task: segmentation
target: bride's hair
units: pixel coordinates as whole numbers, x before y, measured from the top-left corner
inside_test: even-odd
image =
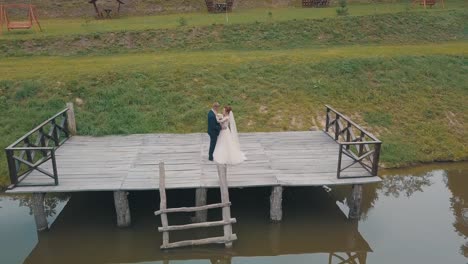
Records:
[[[225,106],[224,108],[227,114],[228,114],[232,111],[232,107],[230,106]]]

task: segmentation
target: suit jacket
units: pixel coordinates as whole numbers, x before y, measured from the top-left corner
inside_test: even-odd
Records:
[[[221,128],[220,124],[217,121],[217,119],[215,114],[211,109],[208,114],[208,134],[211,136],[218,136],[220,132]]]

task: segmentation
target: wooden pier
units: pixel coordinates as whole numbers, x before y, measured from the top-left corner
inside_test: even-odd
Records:
[[[45,193],[58,192],[114,191],[118,225],[127,227],[131,223],[130,210],[126,195],[128,191],[159,190],[159,162],[165,162],[165,189],[197,189],[197,206],[203,206],[206,202],[206,188],[220,188],[217,164],[208,160],[209,136],[204,133],[182,134],[146,134],[96,137],[84,136],[73,136],[76,132],[72,105],[68,107],[21,138],[6,149],[12,185],[6,193],[34,193],[34,197],[39,205]],[[241,188],[267,186],[272,187],[271,200],[271,219],[279,222],[282,218],[281,204],[283,188],[296,186],[353,185],[351,216],[358,216],[362,185],[381,181],[377,175],[378,163],[381,142],[372,135],[340,113],[327,106],[325,131],[280,132],[260,133],[239,133],[241,146],[249,160],[239,165],[227,167],[227,182],[229,188]],[[40,216],[40,207],[36,216],[38,229],[44,229],[44,217]],[[197,216],[203,218],[203,213]]]

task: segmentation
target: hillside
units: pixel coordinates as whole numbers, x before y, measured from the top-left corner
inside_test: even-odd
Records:
[[[377,16],[360,16],[352,17],[296,20],[247,24],[213,25],[195,27],[191,26],[162,29],[151,29],[130,31],[98,32],[77,35],[73,34],[59,35],[29,39],[10,39],[0,40],[0,56],[53,55],[89,55],[177,50],[182,51],[209,50],[260,50],[283,49],[332,45],[421,43],[447,41],[462,40],[465,35],[463,22],[468,20],[468,16],[464,13],[452,11],[428,15],[424,13],[407,13],[385,14]]]
[[[0,148],[5,147],[49,116],[63,108],[66,102],[75,102],[79,135],[97,135],[164,132],[180,133],[205,131],[205,113],[214,99],[234,106],[240,131],[274,131],[320,129],[323,123],[324,104],[330,104],[360,123],[383,140],[382,165],[393,168],[419,162],[467,160],[468,156],[466,132],[468,128],[468,89],[467,85],[468,45],[466,32],[467,14],[464,9],[392,12],[380,14],[369,13],[369,6],[354,7],[355,16],[337,17],[332,8],[316,10],[290,9],[273,11],[273,20],[266,16],[269,9],[239,12],[236,18],[226,24],[213,23],[200,13],[187,15],[189,25],[178,25],[176,19],[182,15],[169,15],[171,22],[166,24],[160,17],[140,17],[92,22],[70,20],[75,27],[70,27],[66,19],[45,21],[43,34],[30,31],[7,33],[0,38]],[[0,186],[7,183],[7,171],[4,153],[0,152]],[[252,14],[263,14],[263,21]]]
[[[148,15],[174,13],[195,12],[206,12],[206,5],[204,0],[123,0],[124,4],[121,8],[121,15]],[[85,0],[72,0],[64,1],[42,0],[31,0],[30,2],[37,6],[40,16],[49,18],[60,17],[86,17],[94,15],[94,7]],[[234,2],[234,7],[237,9],[273,7],[290,7],[299,6],[299,1],[293,0],[239,0]],[[113,0],[98,0],[97,3],[100,8],[107,8],[116,9],[116,2]],[[4,0],[3,3],[16,3],[19,1],[11,0]]]

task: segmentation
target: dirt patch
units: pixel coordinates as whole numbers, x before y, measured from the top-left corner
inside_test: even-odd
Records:
[[[303,116],[292,116],[290,120],[289,127],[290,129],[295,130],[302,129],[302,128],[304,124],[302,117]]]
[[[283,121],[283,113],[282,111],[278,111],[271,119],[272,123],[275,125],[280,125]]]
[[[463,121],[460,121],[460,118],[454,113],[450,111],[447,111],[445,114],[447,122],[449,127],[453,133],[462,136],[460,137],[464,137],[466,133],[465,128]]]
[[[311,131],[318,131],[320,130],[315,119],[316,118],[311,118],[311,120],[312,126],[308,129]]]
[[[83,99],[76,97],[78,98],[74,98],[76,99],[74,100],[76,105],[78,106],[82,106],[84,103]]]

